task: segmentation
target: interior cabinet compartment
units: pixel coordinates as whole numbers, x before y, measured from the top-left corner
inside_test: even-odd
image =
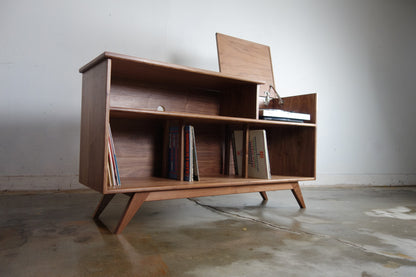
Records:
[[[119,79],[113,79],[111,84],[110,103],[110,107],[115,108],[127,108],[131,109],[155,111],[161,106],[166,112],[203,114],[204,115],[227,116],[258,119],[258,111],[253,103],[255,103],[257,96],[257,90],[255,85],[238,86],[238,89],[227,87],[214,87],[211,89],[195,87],[191,87],[185,84],[170,86],[157,85],[133,80]]]
[[[163,120],[155,118],[131,118],[111,117],[110,122],[122,186],[125,179],[144,179],[153,177],[162,178],[167,178],[167,169],[168,165],[167,156],[168,130],[169,126],[178,126],[181,130],[187,122],[174,120]],[[198,165],[201,178],[208,177],[219,177],[223,172],[223,157],[225,134],[225,126],[222,124],[194,123]],[[183,165],[179,165],[180,170],[183,170]]]
[[[163,151],[164,147],[163,142],[164,135],[163,131],[164,123],[162,120],[152,119],[143,120],[123,118],[111,118],[110,123],[121,181],[122,185],[125,178],[135,178],[162,177],[162,171]]]
[[[268,146],[270,161],[271,174],[274,175],[286,176],[309,177],[314,178],[316,169],[315,161],[316,141],[316,130],[317,129],[299,126],[278,126],[280,127],[266,128]]]
[[[160,85],[154,85],[128,80],[113,80],[111,85],[110,104],[111,107],[119,107],[144,110],[156,111],[159,106],[163,107],[166,112],[189,113],[196,113],[210,115],[220,115],[221,92],[216,91],[208,91],[200,89],[190,88],[185,86],[169,87],[164,87]]]
[[[316,162],[315,158],[316,154],[316,128],[307,126],[285,125],[267,124],[262,123],[258,124],[252,124],[248,130],[266,129],[267,146],[269,157],[271,174],[274,179],[285,177],[304,178],[315,178],[316,166]],[[228,143],[230,148],[229,169],[229,175],[235,175],[233,155],[232,142]],[[230,130],[229,138],[232,139],[231,133],[234,130],[246,130],[241,126],[232,126]],[[243,167],[247,167],[247,163],[243,163]],[[229,154],[225,153],[226,157]]]

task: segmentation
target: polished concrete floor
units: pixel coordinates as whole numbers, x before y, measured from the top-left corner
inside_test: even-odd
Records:
[[[90,218],[101,195],[93,192],[49,193],[0,193],[0,276],[241,276],[416,276],[416,187],[321,188],[302,188],[307,208],[300,210],[290,191],[269,192],[269,201],[263,202],[258,193],[152,202],[146,202],[121,235],[112,235],[107,228],[114,229],[127,200],[126,196],[118,195],[102,214],[100,222],[95,222]]]

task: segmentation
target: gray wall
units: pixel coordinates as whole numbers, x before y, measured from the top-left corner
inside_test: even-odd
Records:
[[[274,0],[239,1],[198,1],[184,0],[122,1],[110,0],[102,1],[2,0],[0,7],[0,190],[29,189],[65,189],[82,187],[78,182],[79,132],[80,124],[81,76],[77,69],[105,50],[146,58],[218,71],[215,32],[220,32],[271,46],[277,90],[284,96],[318,92],[318,151],[317,164],[318,180],[312,184],[330,185],[339,184],[380,184],[385,185],[416,184],[416,151],[414,145],[416,138],[415,118],[416,84],[416,37],[413,30],[416,25],[416,1],[370,0],[345,1],[333,0],[278,1]]]

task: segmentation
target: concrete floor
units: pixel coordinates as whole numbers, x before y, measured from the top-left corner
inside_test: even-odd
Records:
[[[102,223],[97,224],[90,218],[100,198],[99,193],[87,192],[23,194],[0,193],[0,276],[241,276],[416,276],[416,187],[402,188],[372,188],[302,188],[307,208],[300,210],[290,191],[269,192],[269,202],[262,202],[258,193],[153,202],[146,202],[121,235],[112,235],[105,226],[113,230],[128,198],[123,195],[116,196],[101,216]]]

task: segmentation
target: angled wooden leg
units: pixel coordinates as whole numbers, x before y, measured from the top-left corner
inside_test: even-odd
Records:
[[[115,195],[116,194],[104,194],[96,209],[93,216],[93,219],[98,219],[98,218],[103,211],[111,200],[112,200]]]
[[[128,203],[121,219],[115,230],[114,234],[120,234],[130,221],[136,213],[146,199],[149,194],[150,193],[134,193],[131,197]]]
[[[293,183],[292,186],[293,187],[292,190],[291,190],[298,203],[301,209],[302,208],[306,208],[300,187],[298,183],[296,182],[297,183]]]
[[[265,191],[261,191],[263,192],[260,192],[260,194],[264,201],[267,201],[268,199],[267,193]]]

